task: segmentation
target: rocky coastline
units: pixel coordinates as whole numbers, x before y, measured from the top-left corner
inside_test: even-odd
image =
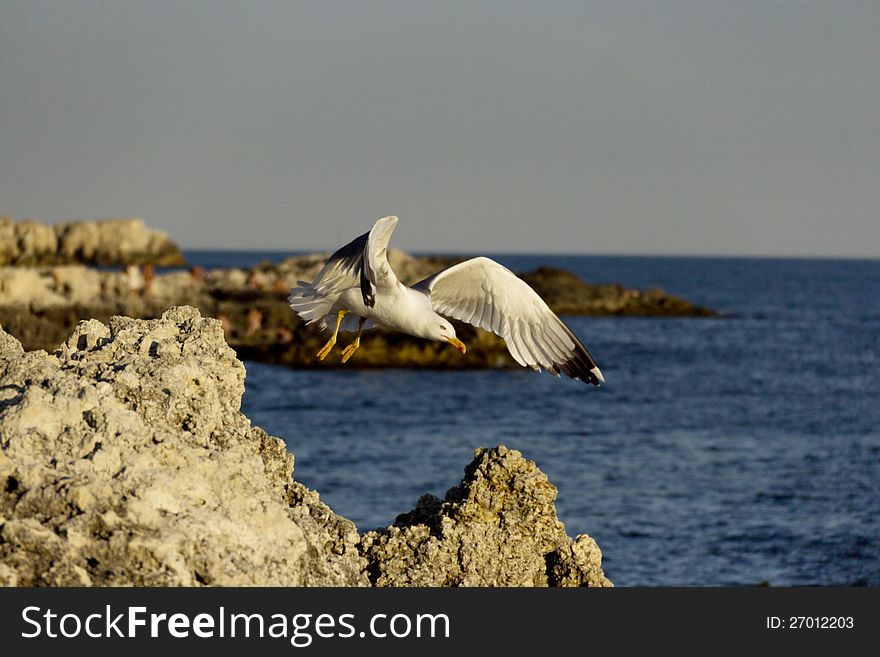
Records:
[[[246,369],[225,341],[222,324],[191,307],[173,307],[152,320],[115,316],[106,324],[93,319],[81,321],[54,352],[25,351],[19,341],[0,328],[0,586],[240,586],[612,586],[601,569],[601,551],[590,536],[569,537],[555,513],[556,490],[534,463],[505,446],[477,450],[461,482],[441,499],[427,494],[390,526],[363,533],[321,501],[318,494],[294,480],[295,427],[284,442],[255,426],[240,412]]]
[[[339,355],[335,352],[322,363],[314,355],[327,338],[316,326],[305,326],[288,307],[288,291],[301,279],[310,280],[321,267],[327,254],[292,257],[278,264],[267,263],[248,269],[175,270],[152,273],[129,264],[127,270],[98,269],[79,264],[32,266],[0,266],[0,324],[29,350],[42,349],[52,351],[63,342],[81,319],[94,319],[106,323],[116,314],[145,319],[158,318],[167,307],[182,305],[196,306],[203,315],[220,319],[226,339],[242,359],[281,364],[299,368],[340,367]],[[617,285],[591,285],[567,271],[545,268],[520,275],[561,315],[617,316],[715,316],[715,312],[659,290],[640,291]],[[374,331],[346,367],[419,367],[453,369],[516,367],[502,340],[491,333],[456,322],[456,331],[469,347],[465,358],[449,347],[400,334]],[[404,283],[413,283],[460,259],[441,257],[417,257],[391,249],[388,260]]]
[[[142,219],[133,218],[128,219],[84,220],[49,225],[32,219],[17,221],[9,217],[0,217],[0,266],[46,266],[64,264],[119,265],[151,263],[155,266],[178,266],[183,264],[183,257],[179,248],[164,232],[148,228]]]

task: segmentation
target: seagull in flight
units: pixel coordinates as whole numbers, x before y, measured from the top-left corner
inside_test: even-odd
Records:
[[[557,376],[563,373],[572,378],[598,386],[604,382],[603,375],[588,351],[573,333],[530,286],[502,265],[486,257],[475,257],[440,271],[410,287],[400,283],[387,260],[388,242],[399,220],[394,215],[378,219],[370,230],[331,255],[312,282],[300,281],[289,296],[290,306],[308,325],[319,321],[324,329],[336,323],[331,337],[316,355],[321,361],[330,353],[340,332],[356,332],[356,338],[342,352],[342,363],[347,362],[359,347],[362,331],[377,326],[433,341],[448,342],[464,355],[467,346],[457,337],[448,317],[485,329],[503,338],[512,357],[521,365],[539,371],[543,368]]]

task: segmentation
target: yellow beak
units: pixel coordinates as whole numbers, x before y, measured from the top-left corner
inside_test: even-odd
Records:
[[[466,345],[460,340],[456,338],[446,338],[449,343],[454,346],[457,350],[463,354],[466,353]]]

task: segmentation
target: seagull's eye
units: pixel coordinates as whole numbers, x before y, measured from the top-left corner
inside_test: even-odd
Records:
[[[440,330],[444,332],[446,331],[446,327],[442,325],[440,326]]]

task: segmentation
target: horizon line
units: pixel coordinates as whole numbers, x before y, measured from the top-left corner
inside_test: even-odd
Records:
[[[398,249],[415,256],[424,257],[432,256],[445,257],[474,257],[483,255],[510,256],[592,257],[599,258],[680,258],[703,259],[753,259],[776,260],[836,260],[875,261],[880,260],[880,255],[794,254],[762,253],[758,254],[730,253],[680,253],[622,252],[586,252],[540,251],[529,252],[501,250],[497,251],[492,250],[476,252],[464,250],[460,251],[443,250],[433,251]],[[290,254],[291,257],[334,252],[329,249],[288,249],[266,248],[190,247],[180,246],[181,252],[209,252]]]

